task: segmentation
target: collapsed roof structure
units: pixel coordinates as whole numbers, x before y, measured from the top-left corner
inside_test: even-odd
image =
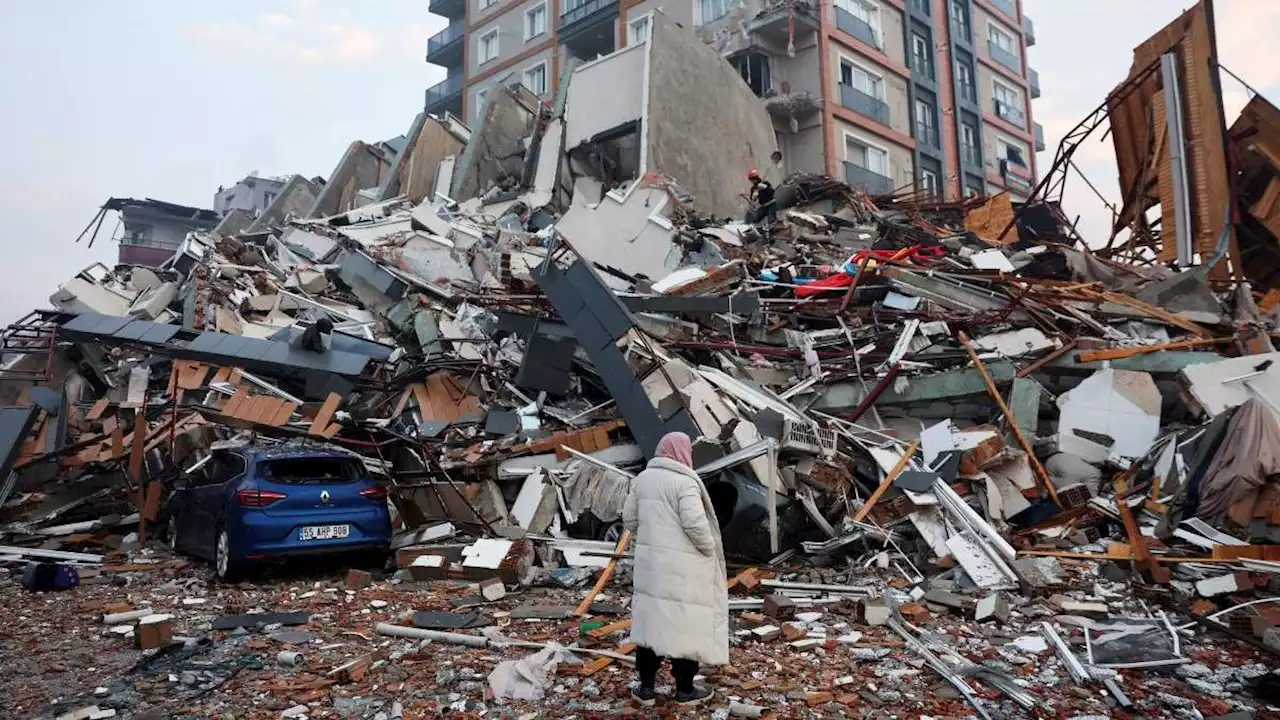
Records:
[[[1191,613],[1216,631],[1239,627],[1206,617],[1278,587],[1280,534],[1280,367],[1275,347],[1280,159],[1278,110],[1259,95],[1229,130],[1222,116],[1210,5],[1204,1],[1138,48],[1128,79],[1068,138],[1030,202],[1013,205],[1006,195],[952,202],[913,193],[873,196],[831,178],[793,174],[777,190],[778,222],[745,223],[737,179],[775,151],[770,117],[718,54],[657,13],[647,41],[566,70],[560,96],[549,106],[519,87],[496,90],[475,128],[423,114],[398,149],[354,143],[324,187],[302,179],[249,224],[194,231],[158,266],[89,267],[58,290],[51,304],[4,331],[1,497],[16,546],[157,520],[166,483],[220,438],[239,435],[340,445],[386,480],[405,532],[396,562],[410,570],[422,555],[448,557],[465,574],[459,543],[501,540],[501,573],[533,563],[532,543],[555,545],[538,560],[597,567],[607,564],[628,482],[667,431],[687,432],[735,561],[771,570],[848,561],[849,568],[892,576],[890,598],[908,608],[943,584],[988,598],[1015,589],[1035,596],[1070,593],[1064,573],[1097,581],[1096,571],[1058,564],[1060,558],[1120,566],[1119,579],[1161,600],[1205,603]],[[1109,117],[1125,196],[1110,244],[1093,252],[1064,218],[1060,193],[1073,149]],[[1268,620],[1237,636],[1276,649],[1280,633]],[[603,558],[564,548],[570,538],[605,541]],[[1069,668],[1076,655],[1049,629]],[[782,586],[794,596],[833,590]]]

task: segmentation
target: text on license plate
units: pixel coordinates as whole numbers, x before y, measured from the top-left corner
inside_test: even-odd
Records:
[[[307,526],[300,528],[300,540],[318,540],[339,539],[348,537],[350,533],[350,527],[347,523],[337,525]]]

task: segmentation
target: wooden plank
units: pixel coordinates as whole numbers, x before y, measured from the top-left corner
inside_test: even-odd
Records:
[[[614,657],[604,656],[592,660],[584,664],[580,670],[581,677],[589,677],[608,667],[617,661]],[[632,654],[636,648],[636,644],[628,643],[618,647],[616,651],[621,654],[628,655]]]
[[[155,522],[158,518],[158,507],[162,494],[163,484],[159,482],[152,482],[147,484],[144,502],[141,511],[141,520],[148,522]]]
[[[588,636],[595,639],[602,639],[617,632],[629,629],[632,623],[632,619],[624,619],[587,632]]]
[[[1000,394],[992,378],[974,349],[967,334],[961,332],[957,337],[980,373],[989,395],[997,405],[1026,455],[1037,480],[1057,505],[1061,507],[1055,487],[1017,422],[1016,417],[1009,408]]]
[[[309,434],[318,435],[329,425],[341,402],[342,396],[335,392],[329,394],[322,405],[315,418],[312,422],[308,431]],[[402,396],[402,403],[407,401],[407,391]],[[398,405],[396,413],[392,417],[399,416],[401,409]]]
[[[1015,376],[1017,378],[1024,378],[1069,352],[1076,347],[1078,343],[1077,339],[1073,338],[1061,347],[1045,355],[1018,371]]]
[[[178,387],[182,389],[193,390],[198,389],[204,385],[204,380],[211,367],[202,363],[192,362],[185,368],[179,372],[178,383]]]
[[[1117,508],[1133,551],[1134,561],[1147,569],[1151,581],[1166,584],[1171,581],[1171,571],[1167,568],[1161,567],[1158,562],[1151,554],[1135,518],[1127,502],[1122,499],[1123,495],[1119,482],[1116,483]]]
[[[1166,350],[1178,350],[1215,344],[1231,342],[1234,338],[1207,338],[1175,341],[1161,344],[1087,351],[1077,353],[1076,358],[1077,362],[1093,362],[1122,359],[1139,355]]]
[[[249,399],[249,392],[247,388],[239,388],[221,409],[221,414],[232,417],[238,417],[239,408]]]
[[[912,441],[898,461],[886,475],[884,479],[855,515],[853,519],[854,523],[862,522],[897,478],[905,469],[919,446],[919,441]]]
[[[615,548],[614,556],[610,559],[593,588],[574,611],[574,616],[581,617],[587,614],[597,595],[608,585],[616,571],[619,556],[625,553],[630,542],[632,534],[630,530],[625,530]]]
[[[119,459],[123,457],[124,453],[123,432],[123,428],[118,424],[110,430],[111,440],[111,459]]]
[[[109,400],[104,397],[95,402],[86,415],[86,420],[98,420],[109,406]]]
[[[1248,545],[1238,546],[1215,544],[1212,551],[1212,558],[1219,560],[1229,560],[1250,559],[1271,562],[1280,562],[1280,545]]]
[[[228,382],[232,369],[224,366],[218,368],[214,375],[209,381],[209,385],[224,383]]]
[[[267,424],[275,427],[279,427],[287,423],[292,415],[300,405],[289,401],[282,401],[279,410],[271,418]]]
[[[134,482],[140,482],[144,448],[148,425],[145,415],[140,409],[136,414],[130,457],[128,468],[129,475]]]
[[[1118,293],[1105,292],[1100,294],[1103,299],[1139,310],[1154,318],[1171,325],[1178,327],[1203,338],[1208,338],[1213,335],[1209,330],[1187,319],[1169,312],[1159,307],[1130,296]]]

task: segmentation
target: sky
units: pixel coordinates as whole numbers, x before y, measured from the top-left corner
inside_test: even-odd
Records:
[[[249,174],[327,176],[352,140],[378,141],[404,133],[422,106],[424,89],[444,78],[442,70],[423,62],[427,38],[446,24],[428,12],[428,0],[114,0],[0,0],[0,99],[0,258],[0,323],[8,323],[46,302],[59,284],[93,262],[113,262],[117,248],[107,240],[116,225],[113,217],[92,249],[74,240],[108,197],[150,197],[207,208],[216,190]],[[1047,168],[1060,139],[1128,74],[1133,46],[1177,16],[1191,0],[1024,0],[1024,10],[1035,22],[1037,44],[1029,50],[1030,64],[1040,72],[1043,96],[1033,102],[1033,117],[1044,126],[1048,151],[1039,155],[1040,168]],[[1270,55],[1280,34],[1280,0],[1216,0],[1222,63],[1274,101],[1280,98],[1280,64]],[[1068,181],[1064,204],[1086,238],[1106,240],[1110,212],[1076,176]],[[1112,203],[1119,199],[1111,142],[1091,140],[1077,154],[1077,163]],[[1232,79],[1224,80],[1229,123],[1248,98],[1248,92]]]

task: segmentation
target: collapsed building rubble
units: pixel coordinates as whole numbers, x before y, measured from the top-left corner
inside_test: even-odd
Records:
[[[1126,198],[1127,245],[1093,252],[1077,238],[1047,180],[1035,198],[1016,207],[1004,196],[948,202],[912,193],[873,196],[830,178],[794,174],[781,184],[777,222],[747,223],[733,183],[775,152],[770,117],[719,56],[657,13],[647,41],[566,70],[560,97],[546,105],[521,88],[496,87],[476,128],[421,115],[401,143],[352,144],[327,183],[295,177],[264,213],[189,232],[175,254],[152,265],[89,266],[3,335],[0,423],[4,563],[18,571],[55,564],[101,595],[83,608],[148,652],[120,677],[82,697],[25,689],[0,700],[20,716],[103,717],[155,708],[207,716],[235,706],[208,693],[245,689],[268,716],[366,716],[453,710],[491,717],[566,701],[573,712],[612,712],[627,685],[626,596],[607,589],[629,566],[619,513],[630,484],[665,432],[686,431],[718,516],[732,569],[733,666],[707,670],[725,697],[717,716],[844,717],[909,712],[933,716],[1224,716],[1233,711],[1275,712],[1280,613],[1280,367],[1274,345],[1280,284],[1265,261],[1280,238],[1271,228],[1280,170],[1266,144],[1278,110],[1258,96],[1227,131],[1218,93],[1200,82],[1189,119],[1162,106],[1215,61],[1202,4],[1137,50],[1134,71],[1108,102]],[[343,583],[208,585],[159,544],[169,488],[222,441],[242,439],[342,448],[387,487],[397,520],[388,576],[353,570]],[[169,676],[180,689],[161,701],[123,688],[162,686]],[[168,598],[127,590],[163,576]],[[1165,204],[1163,226],[1145,226],[1146,209]]]

